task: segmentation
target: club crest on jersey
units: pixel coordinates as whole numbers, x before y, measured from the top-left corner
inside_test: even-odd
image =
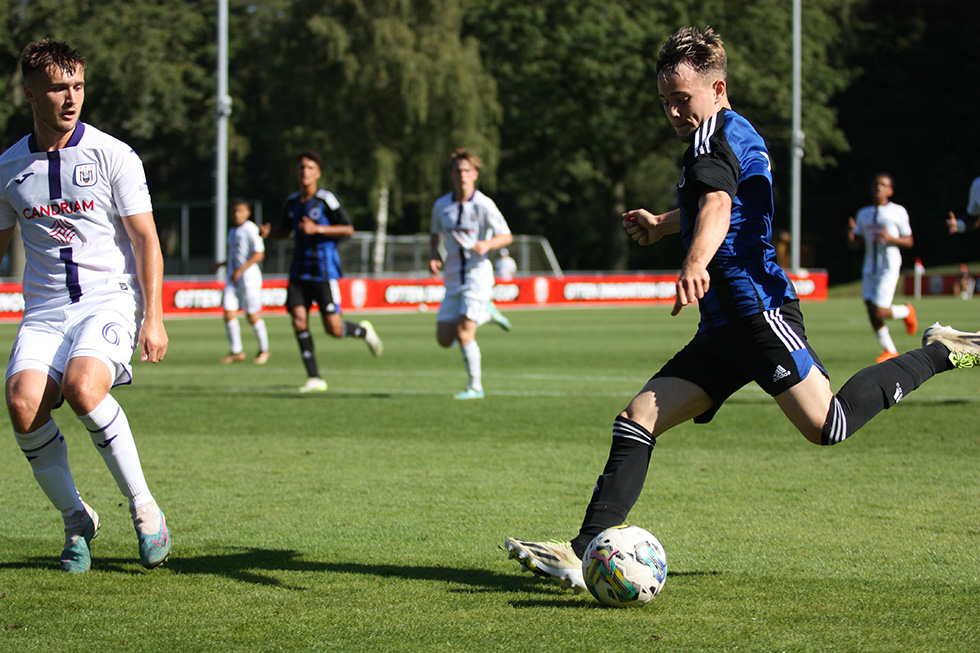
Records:
[[[76,235],[76,233],[71,223],[64,220],[55,219],[49,233],[56,240],[69,245]]]
[[[98,182],[96,163],[77,164],[74,171],[74,182],[76,186],[83,187],[88,187],[93,186]]]

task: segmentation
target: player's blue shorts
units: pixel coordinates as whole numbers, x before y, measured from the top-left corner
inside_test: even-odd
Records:
[[[797,300],[785,303],[782,307],[737,320],[733,323],[699,333],[652,378],[679,378],[692,382],[708,394],[713,403],[711,408],[694,419],[698,423],[708,423],[724,402],[739,389],[753,381],[771,396],[780,394],[804,380],[814,366],[828,376],[817,355],[806,340],[803,317]]]

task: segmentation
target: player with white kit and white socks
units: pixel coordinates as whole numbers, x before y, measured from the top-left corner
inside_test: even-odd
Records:
[[[493,201],[475,188],[482,161],[466,149],[457,149],[449,162],[454,191],[438,198],[433,207],[430,234],[430,271],[433,276],[442,275],[446,291],[437,316],[437,341],[444,348],[459,343],[468,379],[466,388],[454,396],[457,400],[483,399],[485,394],[482,384],[482,356],[476,337],[477,327],[491,320],[506,330],[510,329],[510,322],[493,306],[492,297],[494,282],[493,266],[487,255],[490,251],[511,245],[513,238],[505,219]],[[440,242],[444,242],[447,259],[443,262],[439,251]]]
[[[63,572],[82,573],[91,568],[90,543],[99,530],[99,515],[82,500],[69,467],[66,441],[51,414],[65,400],[86,428],[128,504],[135,526],[141,563],[151,569],[167,559],[172,545],[165,519],[147,486],[128,419],[108,390],[132,381],[131,357],[138,346],[143,361],[154,363],[163,360],[169,340],[161,318],[163,261],[141,160],[129,146],[79,120],[85,92],[85,60],[66,44],[47,40],[29,44],[22,54],[23,89],[34,116],[34,130],[0,156],[0,261],[6,252],[19,222],[27,261],[23,277],[24,315],[14,343],[6,375],[6,400],[17,443],[29,461],[38,484],[65,521],[65,542],[60,561]]]

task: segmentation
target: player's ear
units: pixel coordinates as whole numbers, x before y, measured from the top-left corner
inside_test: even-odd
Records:
[[[723,79],[717,79],[713,82],[712,87],[716,101],[720,101],[726,97],[727,87],[727,82]]]

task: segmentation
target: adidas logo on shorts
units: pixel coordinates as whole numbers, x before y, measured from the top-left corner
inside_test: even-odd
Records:
[[[779,381],[791,375],[791,372],[787,370],[781,365],[777,365],[772,380],[774,383]]]

